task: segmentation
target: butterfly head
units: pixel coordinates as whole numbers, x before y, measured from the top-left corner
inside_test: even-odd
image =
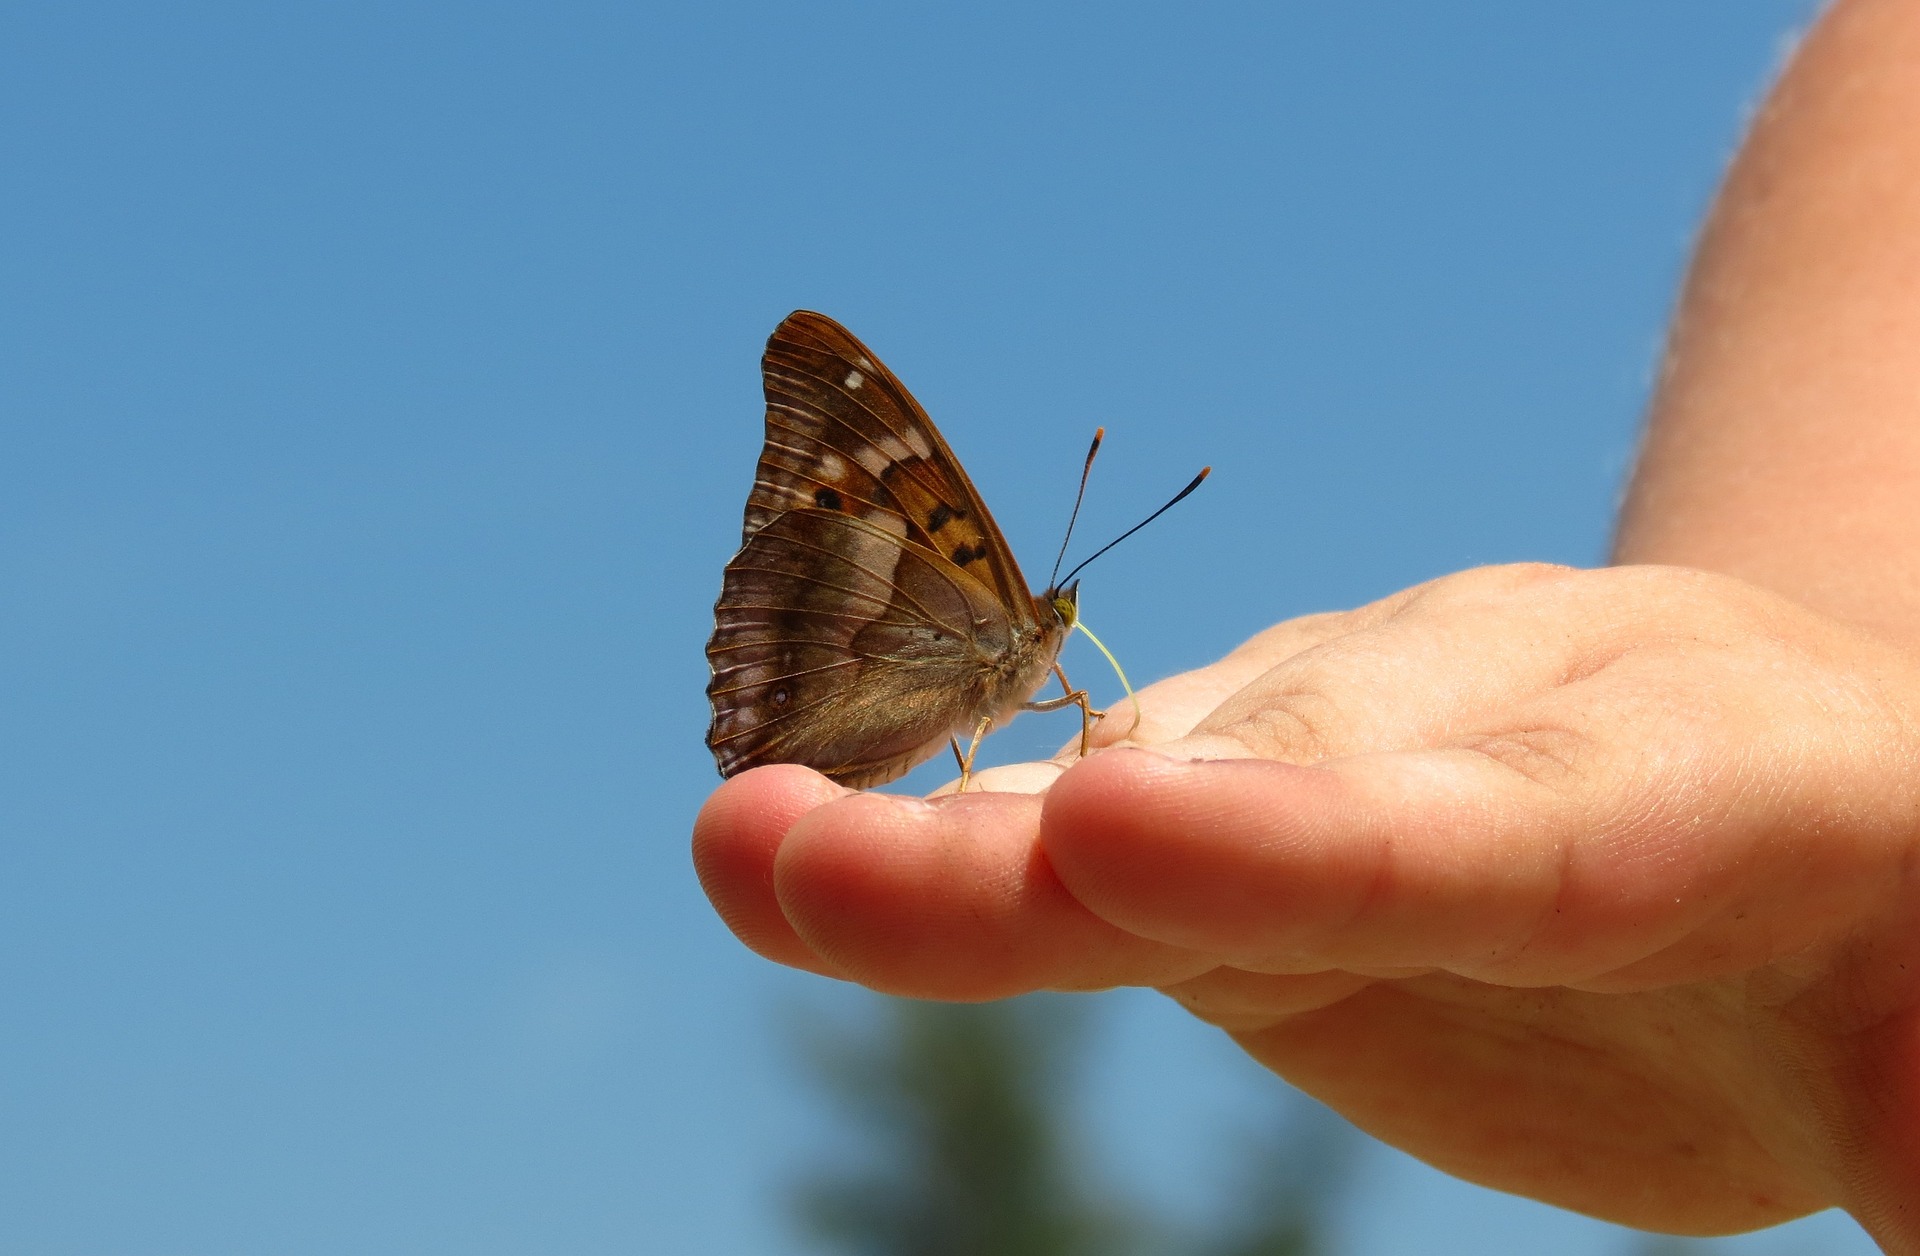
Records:
[[[1065,629],[1070,632],[1078,619],[1078,580],[1074,580],[1064,586],[1051,589],[1043,600],[1050,605]]]

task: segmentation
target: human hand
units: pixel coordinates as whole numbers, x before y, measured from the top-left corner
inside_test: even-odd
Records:
[[[1100,751],[1084,761],[981,773],[982,789],[1011,783],[1044,793],[974,793],[933,802],[848,792],[801,767],[758,768],[721,786],[695,826],[695,860],[714,904],[741,939],[768,958],[904,995],[977,1000],[1039,989],[1151,984],[1230,1033],[1249,1054],[1375,1134],[1458,1176],[1640,1227],[1692,1234],[1745,1230],[1839,1203],[1892,1250],[1920,1250],[1920,1015],[1920,666],[1896,649],[1735,580],[1680,569],[1512,567],[1466,571],[1359,610],[1279,624],[1218,663],[1143,690],[1140,726],[1123,705],[1101,724]]]

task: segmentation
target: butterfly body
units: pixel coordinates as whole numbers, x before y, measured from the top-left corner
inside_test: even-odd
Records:
[[[708,646],[713,720],[706,740],[724,777],[764,763],[801,763],[856,789],[892,780],[956,739],[977,739],[1028,706],[1051,674],[1075,613],[1075,588],[1033,595],[979,495],[930,419],[896,378],[846,329],[822,315],[800,310],[783,321],[770,338],[763,361],[768,433],[746,510],[741,549],[728,564]]]

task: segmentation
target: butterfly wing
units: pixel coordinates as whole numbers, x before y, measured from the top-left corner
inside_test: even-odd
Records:
[[[960,464],[929,417],[898,379],[850,332],[825,315],[799,310],[784,320],[770,337],[762,363],[767,406],[767,438],[746,510],[743,543],[773,518],[791,509],[823,509],[863,517],[901,534],[906,542],[933,550],[988,586],[1013,615],[1030,617],[1031,595],[1001,533]]]
[[[987,715],[998,720],[1040,687],[1066,629],[1034,601],[996,525],[957,460],[917,402],[867,348],[832,320],[803,310],[783,321],[770,340],[762,363],[767,400],[767,438],[746,512],[742,549],[728,565],[709,650],[714,718],[707,738],[723,776],[769,762],[803,762],[854,788],[885,782],[939,750],[951,732]]]
[[[902,544],[898,535],[857,516],[811,510],[788,512],[759,529],[728,567],[708,653],[714,674],[708,690],[715,712],[707,741],[724,776],[770,761],[803,763],[855,788],[890,780],[941,749],[954,728],[987,701],[994,659],[1010,652],[1007,620],[981,585],[922,547]]]

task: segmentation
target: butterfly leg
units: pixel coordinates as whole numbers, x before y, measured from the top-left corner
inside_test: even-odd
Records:
[[[970,779],[974,757],[981,742],[993,724],[991,718],[983,717],[976,728],[967,750],[963,756],[956,738],[950,737],[950,746],[961,771],[959,784],[955,793],[963,793]]]
[[[1057,661],[1052,669],[1065,691],[1062,697],[1023,704],[1022,709],[1040,712],[1061,710],[1070,705],[1078,705],[1082,714],[1082,725],[1080,743],[1080,757],[1085,758],[1090,750],[1090,730],[1092,721],[1104,717],[1106,712],[1092,709],[1086,691],[1074,690]]]

